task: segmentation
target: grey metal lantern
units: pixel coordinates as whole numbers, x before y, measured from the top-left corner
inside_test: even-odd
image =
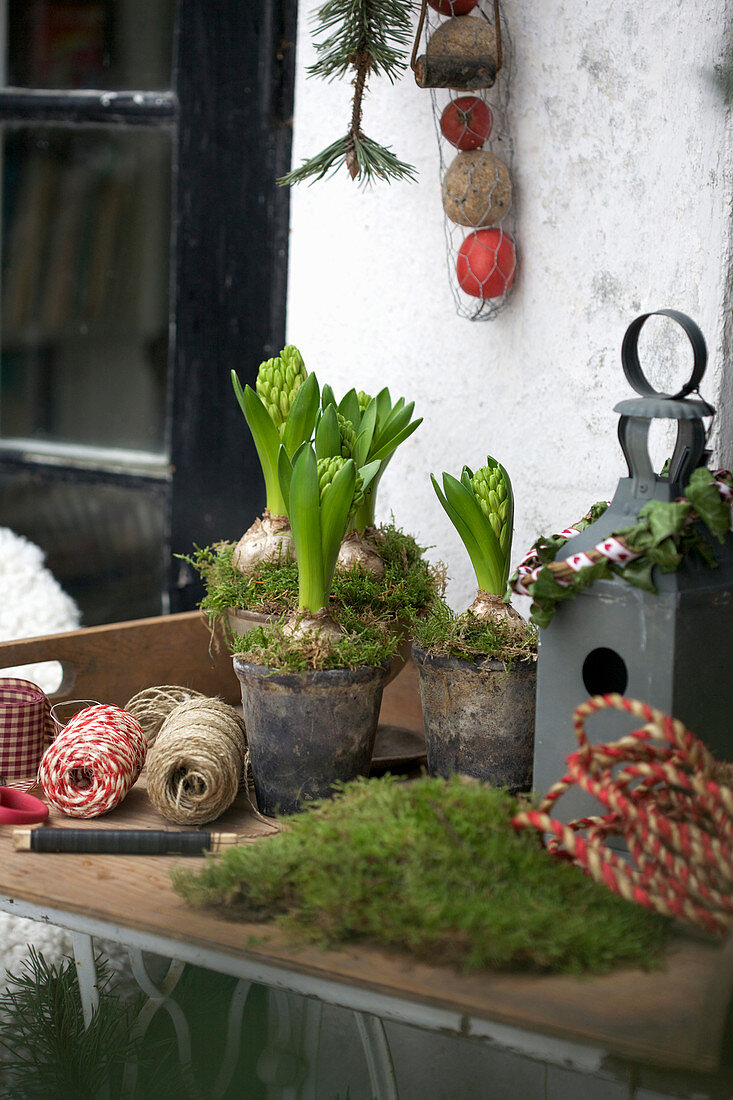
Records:
[[[719,568],[712,568],[694,554],[686,556],[677,572],[662,574],[654,568],[655,596],[618,578],[601,580],[560,605],[548,627],[540,631],[535,745],[534,788],[544,794],[565,772],[566,757],[578,746],[570,718],[576,706],[592,695],[615,691],[647,703],[683,721],[719,759],[730,759],[733,746],[733,536],[729,533],[724,543],[710,545]],[[706,433],[702,418],[712,416],[715,410],[699,398],[687,397],[698,388],[708,358],[703,334],[691,319],[673,310],[659,310],[681,326],[693,347],[694,363],[691,379],[673,396],[657,393],[643,375],[638,358],[638,335],[650,314],[641,315],[628,328],[621,348],[624,374],[640,397],[619,403],[619,437],[630,475],[621,479],[607,511],[570,543],[568,553],[586,552],[614,532],[634,523],[642,506],[651,499],[670,501],[681,495],[694,468],[704,464]],[[648,438],[651,421],[664,418],[677,421],[677,438],[667,477],[654,474],[648,453]],[[594,744],[616,739],[634,728],[628,715],[605,709],[589,722],[587,733]],[[575,788],[557,806],[565,820],[600,808]]]

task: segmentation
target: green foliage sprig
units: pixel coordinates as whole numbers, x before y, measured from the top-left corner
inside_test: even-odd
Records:
[[[431,480],[439,500],[455,527],[470,557],[480,590],[500,596],[505,594],[508,579],[513,530],[514,500],[510,478],[505,468],[489,455],[485,466],[474,473],[464,465],[460,481],[448,473],[442,473],[443,491],[432,473]]]
[[[703,532],[722,543],[730,528],[730,506],[723,499],[715,483],[716,479],[733,488],[733,475],[728,471],[720,471],[714,476],[708,469],[701,467],[694,470],[682,498],[671,502],[652,500],[643,506],[635,523],[612,534],[640,556],[625,564],[615,563],[604,557],[580,569],[560,584],[551,567],[568,540],[559,535],[538,538],[532,549],[540,568],[535,581],[524,584],[533,599],[529,619],[539,627],[546,627],[551,621],[559,604],[602,579],[617,577],[652,594],[658,591],[652,575],[655,567],[663,573],[675,572],[686,557],[695,552],[712,568],[717,564]],[[575,528],[581,531],[601,516],[608,506],[598,502]],[[508,583],[514,590],[521,579],[516,571]]]
[[[626,901],[588,878],[577,868],[551,859],[531,835],[515,832],[510,824],[518,803],[505,792],[478,783],[424,778],[405,785],[389,778],[352,783],[333,799],[288,820],[288,830],[252,846],[231,849],[223,856],[208,860],[200,874],[182,868],[172,872],[176,890],[193,903],[224,907],[248,920],[269,920],[274,915],[293,935],[326,945],[363,941],[405,950],[434,964],[454,965],[464,970],[605,971],[618,964],[654,966],[670,929],[668,920]]]
[[[345,165],[352,178],[367,184],[376,178],[384,180],[411,180],[415,178],[415,169],[398,159],[390,150],[367,137],[361,130],[363,99],[369,75],[385,76],[393,83],[406,66],[405,53],[411,34],[412,0],[328,0],[313,14],[314,25],[327,37],[314,41],[319,60],[308,70],[309,74],[329,81],[343,77],[352,69],[354,74],[354,91],[350,124],[346,135],[277,181],[282,185],[290,185],[308,180],[316,182]]]

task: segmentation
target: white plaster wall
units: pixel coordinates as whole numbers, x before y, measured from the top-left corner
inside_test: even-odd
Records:
[[[468,605],[475,587],[469,560],[430,486],[429,473],[482,465],[488,452],[504,463],[512,477],[516,494],[515,559],[538,537],[577,520],[594,500],[609,496],[625,468],[616,437],[615,402],[633,395],[621,373],[619,351],[626,325],[641,312],[669,306],[691,314],[706,335],[711,359],[702,394],[719,408],[715,458],[729,465],[732,459],[733,396],[728,359],[731,323],[731,145],[727,90],[730,83],[731,5],[725,0],[658,0],[644,4],[627,0],[545,0],[541,5],[502,0],[512,47],[508,125],[513,138],[516,224],[521,266],[508,307],[493,322],[473,322],[457,317],[448,281],[437,146],[429,92],[417,88],[409,71],[396,86],[373,80],[365,106],[364,131],[418,167],[419,181],[359,189],[343,172],[329,181],[293,188],[287,339],[301,347],[308,366],[340,394],[352,385],[374,392],[387,383],[393,394],[413,399],[425,422],[397,453],[380,489],[380,518],[394,517],[450,568],[449,599],[457,609]],[[293,164],[298,164],[346,131],[351,87],[348,82],[327,84],[304,75],[314,58],[309,25],[317,0],[300,0]],[[641,347],[650,355],[680,344],[660,324]],[[668,374],[661,360],[655,377],[664,382]]]

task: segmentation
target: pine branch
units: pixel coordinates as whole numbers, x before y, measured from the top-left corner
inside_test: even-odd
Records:
[[[406,65],[404,54],[411,37],[411,0],[327,0],[315,14],[313,20],[324,32],[334,28],[334,33],[327,39],[314,45],[320,59],[308,70],[309,74],[328,80],[344,76],[358,54],[367,53],[371,57],[370,70],[376,75],[385,75],[393,82]]]
[[[416,177],[414,168],[398,159],[390,150],[362,134],[355,136],[347,134],[310,159],[306,160],[297,168],[278,180],[280,185],[290,185],[307,181],[315,182],[336,172],[345,164],[353,178],[359,178],[363,186],[371,183],[375,178],[387,181],[404,179],[414,181]]]
[[[58,966],[49,964],[41,953],[31,948],[28,961],[18,975],[8,975],[8,988],[0,996],[0,1048],[4,1052],[1,1064],[3,1083],[8,1082],[7,1092],[0,1084],[0,1095],[11,1100],[21,1097],[52,1097],[56,1100],[76,1100],[80,1097],[94,1097],[106,1083],[118,1080],[123,1066],[137,1048],[131,1036],[133,1008],[123,1005],[111,990],[111,971],[97,959],[100,1001],[89,1025],[85,1028],[74,959],[65,959]]]
[[[406,66],[404,55],[411,33],[410,15],[412,0],[328,0],[315,12],[315,21],[323,32],[333,31],[332,35],[314,45],[320,58],[307,73],[330,81],[342,77],[351,69],[355,72],[351,122],[346,135],[278,180],[279,185],[290,185],[308,180],[314,182],[334,173],[345,164],[353,180],[359,178],[361,183],[368,184],[376,178],[387,181],[416,179],[415,169],[397,158],[389,149],[366,137],[361,131],[362,107],[368,75],[386,75],[393,82]]]

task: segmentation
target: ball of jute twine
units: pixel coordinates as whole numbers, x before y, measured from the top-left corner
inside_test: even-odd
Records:
[[[144,689],[130,699],[124,709],[135,718],[144,731],[149,747],[153,744],[163,724],[172,711],[179,705],[191,699],[203,699],[207,697],[190,688],[174,685],[161,685]]]
[[[170,821],[182,825],[196,825],[213,821],[232,805],[245,778],[248,758],[244,720],[233,707],[218,700],[203,697],[185,701],[174,708],[163,723],[147,756],[147,786],[149,798],[157,810]]]

